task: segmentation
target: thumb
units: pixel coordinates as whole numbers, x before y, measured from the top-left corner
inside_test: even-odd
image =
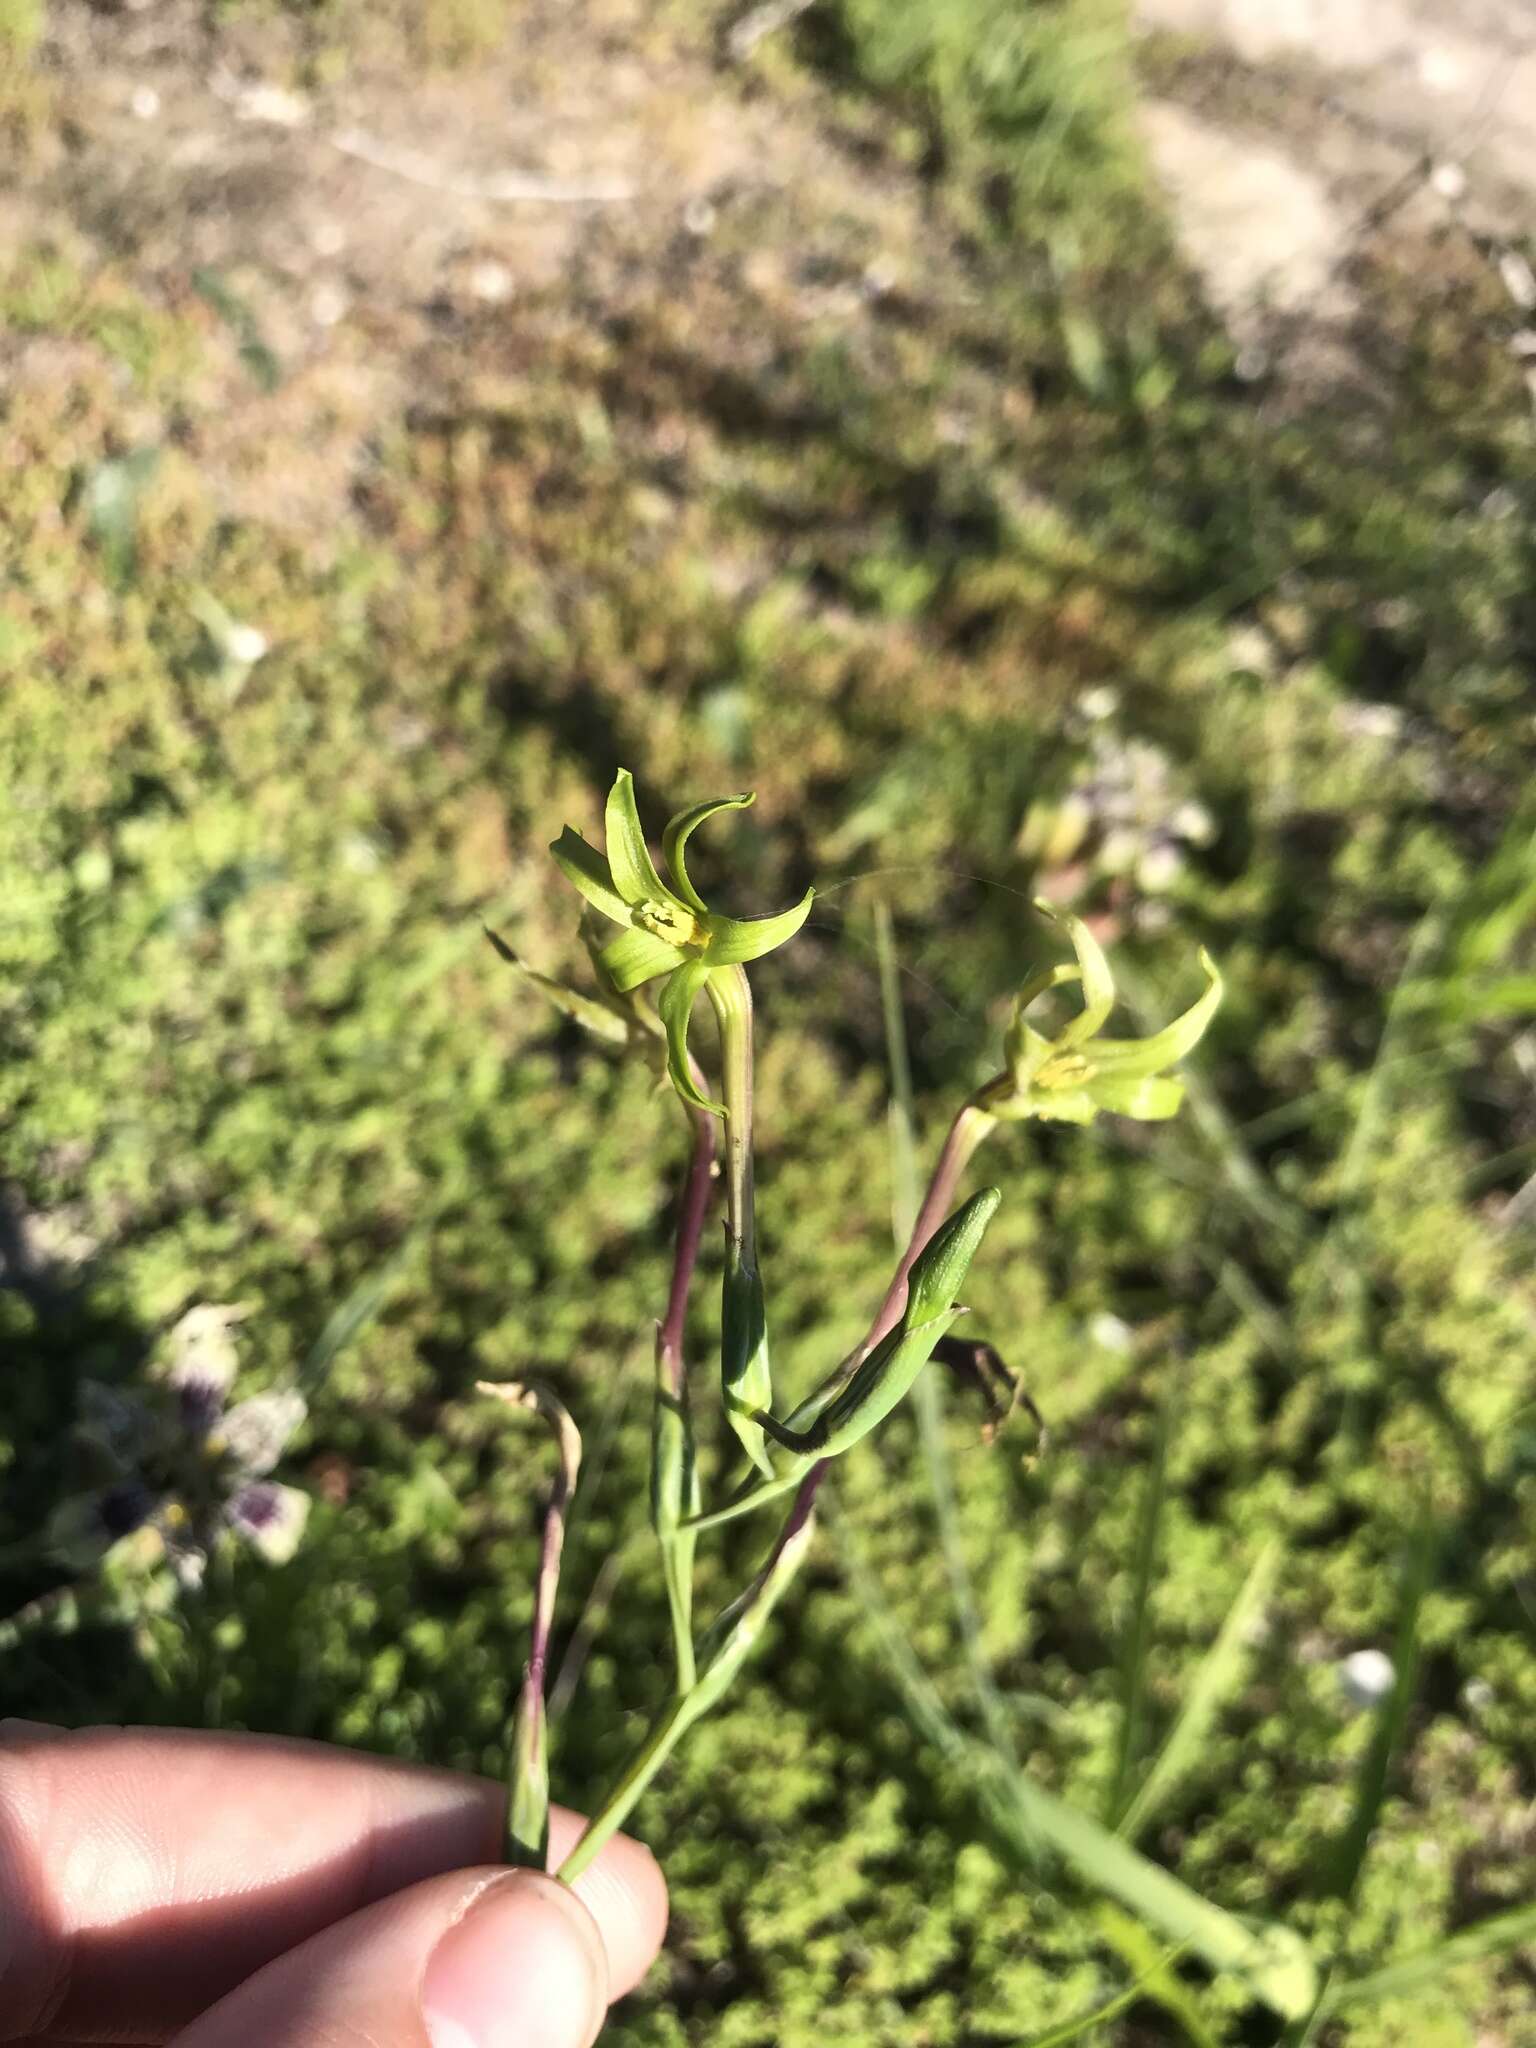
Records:
[[[430,1880],[356,1913],[266,1966],[175,2038],[178,2048],[397,2048],[590,2048],[607,2008],[608,1972],[602,1936],[590,1913],[566,1886],[535,1872],[480,1868]]]

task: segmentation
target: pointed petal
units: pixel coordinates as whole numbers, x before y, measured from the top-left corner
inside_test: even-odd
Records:
[[[1084,1010],[1056,1037],[1055,1046],[1064,1050],[1083,1043],[1101,1029],[1114,1005],[1115,989],[1112,975],[1104,953],[1082,920],[1070,913],[1059,910],[1045,899],[1036,898],[1035,908],[1064,931],[1073,945],[1083,984]]]
[[[1032,1092],[1022,1114],[1046,1121],[1057,1121],[1087,1126],[1094,1121],[1100,1106],[1095,1093],[1086,1088]]]
[[[1182,1104],[1185,1092],[1184,1084],[1177,1079],[1155,1076],[1128,1078],[1118,1075],[1097,1077],[1091,1085],[1091,1094],[1105,1110],[1142,1120],[1166,1120],[1176,1115]]]
[[[783,944],[797,933],[806,920],[814,898],[814,890],[809,889],[799,903],[784,912],[761,917],[738,919],[711,916],[706,920],[709,934],[705,957],[711,966],[743,964],[761,957]]]
[[[664,986],[658,1001],[658,1010],[667,1039],[669,1077],[683,1101],[691,1107],[725,1117],[725,1105],[703,1096],[694,1084],[690,1070],[687,1035],[692,1009],[709,976],[709,969],[702,961],[688,961],[678,967]]]
[[[1161,1031],[1139,1040],[1096,1040],[1089,1053],[1096,1069],[1121,1080],[1158,1074],[1186,1056],[1200,1041],[1215,1014],[1224,994],[1224,981],[1209,954],[1201,948],[1200,963],[1209,981],[1206,990],[1188,1010]]]
[[[631,906],[675,900],[654,865],[640,825],[631,772],[620,768],[607,801],[605,820],[607,854],[614,885],[619,893]]]
[[[1043,994],[1070,981],[1081,979],[1081,970],[1076,964],[1058,963],[1033,974],[1022,986],[1015,997],[1014,1014],[1018,1018]]]
[[[675,890],[698,914],[707,914],[707,907],[692,885],[686,869],[685,856],[686,843],[696,828],[709,817],[722,810],[748,808],[755,800],[755,792],[746,792],[722,798],[704,801],[674,816],[666,826],[663,837],[663,850]]]
[[[617,890],[607,860],[573,828],[566,826],[549,850],[564,875],[594,907],[620,924],[629,924],[629,907]]]
[[[652,934],[632,927],[605,946],[598,956],[603,971],[621,994],[625,994],[657,976],[677,969],[688,958],[679,949]]]
[[[261,1393],[235,1405],[226,1414],[214,1435],[242,1473],[253,1478],[266,1475],[275,1466],[289,1440],[307,1416],[307,1406],[301,1394],[290,1388]]]
[[[541,991],[558,1011],[597,1037],[609,1043],[625,1044],[630,1036],[624,1019],[601,1002],[531,968],[495,933],[485,927],[486,936],[501,959],[511,966],[522,979]]]

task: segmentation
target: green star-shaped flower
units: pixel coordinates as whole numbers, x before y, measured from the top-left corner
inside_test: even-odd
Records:
[[[775,915],[735,919],[709,910],[689,879],[684,852],[690,836],[705,819],[722,810],[745,808],[755,800],[752,792],[702,802],[674,816],[664,830],[663,847],[671,881],[665,881],[651,858],[639,820],[630,771],[620,769],[610,793],[605,816],[606,857],[568,825],[550,849],[561,870],[593,907],[626,929],[597,953],[599,964],[617,991],[624,994],[661,975],[669,977],[656,1002],[666,1037],[670,1078],[685,1102],[723,1116],[725,1106],[700,1094],[691,1076],[687,1042],[688,1025],[695,1002],[714,972],[753,961],[784,943],[802,927],[814,897],[811,889],[795,907]]]
[[[1209,985],[1187,1012],[1160,1031],[1140,1040],[1120,1040],[1100,1036],[1116,1000],[1115,983],[1105,955],[1083,921],[1037,898],[1035,908],[1066,932],[1076,953],[1076,965],[1059,964],[1035,975],[1019,993],[1005,1040],[1006,1069],[976,1098],[981,1109],[1006,1121],[1036,1118],[1088,1125],[1104,1110],[1144,1120],[1163,1120],[1175,1115],[1184,1099],[1184,1084],[1166,1072],[1198,1044],[1222,1000],[1223,980],[1205,949],[1198,955]],[[1026,1023],[1025,1012],[1040,995],[1071,980],[1082,983],[1083,1009],[1051,1040]]]

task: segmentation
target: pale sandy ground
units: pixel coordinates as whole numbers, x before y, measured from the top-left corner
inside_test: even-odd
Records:
[[[1347,313],[1349,294],[1341,273],[1361,222],[1385,206],[1417,213],[1427,226],[1450,209],[1499,252],[1536,234],[1536,0],[1244,0],[1137,0],[1137,23],[1154,38],[1169,82],[1143,110],[1153,163],[1172,200],[1184,245],[1235,328],[1256,327],[1259,306],[1297,315]],[[1524,281],[1518,253],[1509,267],[1516,304]]]

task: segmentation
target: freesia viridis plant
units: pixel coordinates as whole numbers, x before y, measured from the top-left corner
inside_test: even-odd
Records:
[[[1083,921],[1039,902],[1074,954],[1031,977],[1019,992],[1006,1036],[1004,1068],[962,1103],[942,1147],[908,1242],[862,1340],[788,1413],[776,1412],[763,1278],[757,1261],[753,1161],[753,1004],[746,966],[793,939],[807,920],[813,892],[779,914],[734,918],[709,908],[690,879],[687,843],[705,820],[752,803],[747,793],[701,802],[675,815],[662,833],[664,872],[647,847],[629,771],[620,771],[608,798],[601,850],[568,826],[550,850],[586,903],[580,926],[595,978],[591,993],[574,990],[527,966],[494,934],[496,950],[573,1019],[614,1048],[660,1058],[689,1124],[689,1158],[678,1212],[668,1296],[656,1330],[651,1506],[671,1617],[674,1684],[663,1712],[559,1873],[573,1880],[620,1825],[681,1736],[729,1689],[813,1541],[815,1501],[829,1467],[899,1406],[963,1312],[959,1295],[1001,1196],[990,1186],[961,1199],[961,1185],[980,1144],[1002,1124],[1033,1119],[1088,1123],[1101,1113],[1164,1120],[1179,1109],[1184,1084],[1169,1071],[1198,1044],[1222,997],[1220,975],[1202,952],[1206,990],[1177,1021],[1143,1040],[1104,1036],[1116,993],[1108,960]],[[566,1508],[576,1480],[580,1440],[566,1410],[546,1389],[487,1385],[484,1391],[540,1412],[555,1426],[560,1471],[548,1509],[529,1660],[515,1713],[511,1745],[510,1854],[543,1866],[548,1810],[544,1675]],[[719,1502],[706,1501],[692,1416],[695,1387],[684,1353],[688,1309],[703,1230],[723,1182],[727,1255],[723,1280],[718,1397],[751,1468]],[[701,1533],[780,1501],[788,1511],[755,1577],[705,1629],[693,1616],[694,1553]],[[1052,1038],[1042,1035],[1025,1016],[1042,995],[1075,982],[1083,1006]],[[691,1025],[700,995],[707,997],[717,1025],[712,1076],[693,1047]]]

